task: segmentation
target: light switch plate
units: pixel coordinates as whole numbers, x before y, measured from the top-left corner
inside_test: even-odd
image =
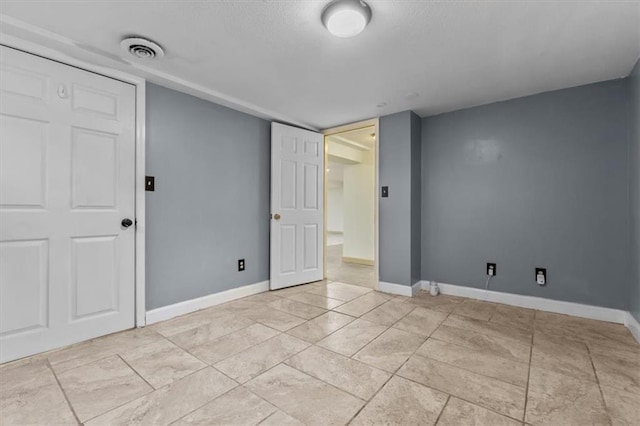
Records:
[[[146,176],[145,179],[145,190],[148,191],[155,191],[155,178],[152,176]]]

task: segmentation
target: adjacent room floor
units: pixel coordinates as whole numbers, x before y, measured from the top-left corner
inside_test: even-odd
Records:
[[[374,266],[343,262],[342,258],[343,254],[343,245],[341,239],[341,235],[328,234],[326,252],[327,272],[326,276],[329,281],[334,281],[367,287],[371,289],[375,289],[377,280]]]
[[[413,298],[387,295],[366,288],[335,282],[321,282],[245,298],[147,327],[120,333],[2,366],[0,370],[0,424],[14,424],[202,424],[251,425],[320,424],[521,425],[637,424],[640,404],[640,348],[625,326],[442,295],[433,297],[424,292]]]

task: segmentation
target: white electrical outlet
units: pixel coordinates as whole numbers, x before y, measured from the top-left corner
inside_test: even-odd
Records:
[[[542,268],[536,268],[536,280],[537,284],[542,286],[546,285],[546,269]]]
[[[492,277],[496,275],[496,273],[497,265],[494,263],[487,263],[486,272],[487,275]]]

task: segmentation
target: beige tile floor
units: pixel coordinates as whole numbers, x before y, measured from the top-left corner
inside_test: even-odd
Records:
[[[39,425],[60,424],[117,425],[132,424],[309,425],[410,425],[640,425],[640,348],[624,326],[449,296],[432,297],[424,292],[413,298],[394,296],[339,282],[321,282],[253,296],[140,329],[127,331],[0,366],[0,425]]]

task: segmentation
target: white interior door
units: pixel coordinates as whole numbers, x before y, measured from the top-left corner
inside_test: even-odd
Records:
[[[272,290],[323,279],[323,216],[324,152],[323,135],[313,132],[272,122],[271,155],[271,242],[270,285]]]
[[[126,227],[122,220],[127,218],[134,222],[135,126],[135,86],[5,47],[0,47],[0,361],[4,362],[134,326],[134,226]]]

